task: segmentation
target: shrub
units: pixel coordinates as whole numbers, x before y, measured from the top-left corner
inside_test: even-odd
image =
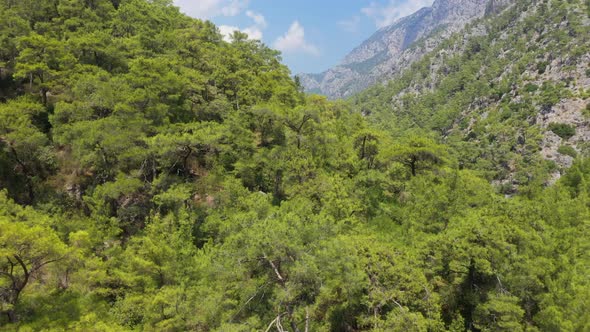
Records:
[[[563,145],[558,148],[558,153],[569,156],[573,158],[576,158],[578,153],[577,152],[573,147],[565,145]]]
[[[564,98],[568,96],[568,93],[563,84],[556,85],[549,82],[544,82],[541,88],[540,100],[540,104],[547,107],[552,107],[558,103]]]
[[[568,139],[572,137],[576,134],[576,130],[575,127],[567,124],[561,123],[551,123],[548,127],[548,129],[563,139],[567,140]]]
[[[530,93],[535,92],[537,91],[539,87],[535,84],[531,83],[527,83],[525,87],[525,91]]]
[[[583,116],[587,119],[590,119],[590,104],[589,102],[586,106],[586,108],[582,110],[582,112]]]
[[[547,61],[542,61],[544,62],[539,62],[537,65],[537,69],[539,74],[543,74],[545,73],[547,68],[549,64]]]

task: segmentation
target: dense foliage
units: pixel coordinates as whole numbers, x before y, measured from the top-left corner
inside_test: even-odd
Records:
[[[532,183],[545,182],[571,164],[542,158],[549,153],[546,142],[547,132],[553,132],[566,144],[572,145],[585,156],[590,155],[587,135],[576,135],[576,125],[583,133],[588,127],[585,119],[561,114],[563,109],[571,109],[573,113],[581,113],[590,101],[590,76],[588,70],[590,59],[590,3],[582,0],[520,0],[502,13],[473,22],[464,30],[452,36],[398,77],[386,83],[372,87],[352,98],[355,109],[369,115],[373,123],[387,131],[403,135],[408,130],[419,129],[432,132],[454,150],[462,167],[480,170],[487,179],[505,184],[504,192],[511,195],[516,190]],[[554,144],[554,151],[561,144]]]
[[[0,330],[96,331],[466,331],[581,331],[589,329],[590,264],[589,231],[590,161],[581,158],[557,184],[549,187],[534,181],[518,196],[504,197],[479,168],[464,165],[461,148],[447,142],[425,125],[394,128],[378,125],[344,102],[329,102],[320,96],[304,96],[277,53],[237,32],[225,43],[214,24],[185,17],[166,0],[0,0],[0,241]],[[432,109],[451,109],[441,103],[431,103]]]

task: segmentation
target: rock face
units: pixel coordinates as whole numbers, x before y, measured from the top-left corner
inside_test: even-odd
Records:
[[[431,7],[426,7],[407,17],[400,19],[395,23],[379,30],[371,37],[345,57],[341,64],[320,74],[299,74],[301,81],[307,92],[324,94],[332,99],[344,98],[362,90],[375,83],[400,72],[414,62],[433,49],[442,41],[451,34],[460,30],[468,23],[489,13],[496,12],[514,0],[436,0]],[[425,41],[417,50],[414,46],[418,40]]]
[[[477,153],[466,154],[465,165],[472,164],[474,168],[485,167],[502,191],[511,194],[538,174],[532,167],[544,164],[551,173],[551,179],[543,179],[548,184],[552,184],[571,167],[576,156],[590,156],[590,18],[587,5],[577,2],[557,2],[550,0],[520,0],[502,11],[505,2],[490,3],[486,12],[501,12],[489,18],[474,22],[421,57],[417,65],[403,74],[393,76],[393,84],[371,86],[351,101],[355,110],[383,124],[384,128],[394,131],[404,130],[396,123],[412,123],[440,134],[442,140],[452,141],[461,138],[461,147],[472,146]],[[424,49],[436,44],[436,36],[430,36],[399,54],[396,64],[400,70]]]

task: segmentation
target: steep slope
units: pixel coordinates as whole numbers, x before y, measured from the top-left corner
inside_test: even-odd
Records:
[[[330,102],[319,96],[304,96],[275,52],[237,32],[228,44],[212,23],[185,17],[166,0],[0,0],[0,91],[0,331],[354,331],[590,331],[590,253],[588,239],[590,235],[590,159],[579,160],[555,186],[547,187],[538,182],[511,199],[497,193],[481,172],[472,171],[468,157],[479,141],[492,147],[480,159],[491,162],[508,147],[503,140],[519,122],[492,130],[503,119],[533,121],[535,98],[519,104],[511,89],[521,85],[510,72],[513,68],[534,68],[527,90],[554,77],[571,77],[587,62],[588,20],[579,1],[553,1],[544,10],[525,4],[455,36],[389,86],[377,86],[358,98],[356,106],[366,114],[353,111],[349,102]],[[541,84],[538,100],[546,106],[578,83],[571,81],[567,89]],[[535,144],[534,130],[524,136],[525,151]],[[571,135],[571,127],[555,124],[552,129],[564,136]],[[489,122],[479,122],[477,110],[487,108]],[[507,108],[498,113],[493,109],[500,99]],[[463,145],[464,128],[471,128]],[[530,157],[529,164],[545,165]],[[530,42],[530,52],[520,50]]]
[[[335,99],[349,96],[364,89],[377,82],[403,70],[435,47],[443,40],[451,34],[460,30],[468,23],[487,14],[498,10],[503,6],[511,2],[511,0],[436,0],[431,7],[426,7],[411,15],[401,19],[395,23],[378,31],[371,37],[345,57],[341,64],[321,74],[300,74],[301,82],[308,92],[320,93]],[[421,47],[413,47],[418,40],[425,40]]]
[[[508,192],[532,181],[552,182],[571,166],[575,157],[589,154],[590,128],[589,116],[590,104],[590,24],[588,3],[579,0],[570,2],[554,1],[521,1],[512,9],[498,16],[483,20],[454,35],[411,67],[405,74],[397,76],[386,85],[377,85],[355,97],[357,108],[390,132],[398,132],[413,128],[434,131],[460,152],[460,163],[466,167],[484,171]],[[552,174],[551,178],[543,178],[548,172]]]

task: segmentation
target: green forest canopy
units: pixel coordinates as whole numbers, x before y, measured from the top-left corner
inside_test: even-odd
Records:
[[[97,331],[403,331],[581,331],[589,329],[590,264],[589,225],[590,161],[582,158],[553,187],[532,181],[515,196],[507,198],[488,182],[487,168],[463,163],[460,147],[445,142],[435,129],[410,126],[393,131],[361,115],[351,103],[304,95],[276,52],[236,31],[228,44],[212,23],[189,18],[165,0],[0,0],[0,318],[0,330]],[[580,1],[568,1],[569,6],[588,6]]]

